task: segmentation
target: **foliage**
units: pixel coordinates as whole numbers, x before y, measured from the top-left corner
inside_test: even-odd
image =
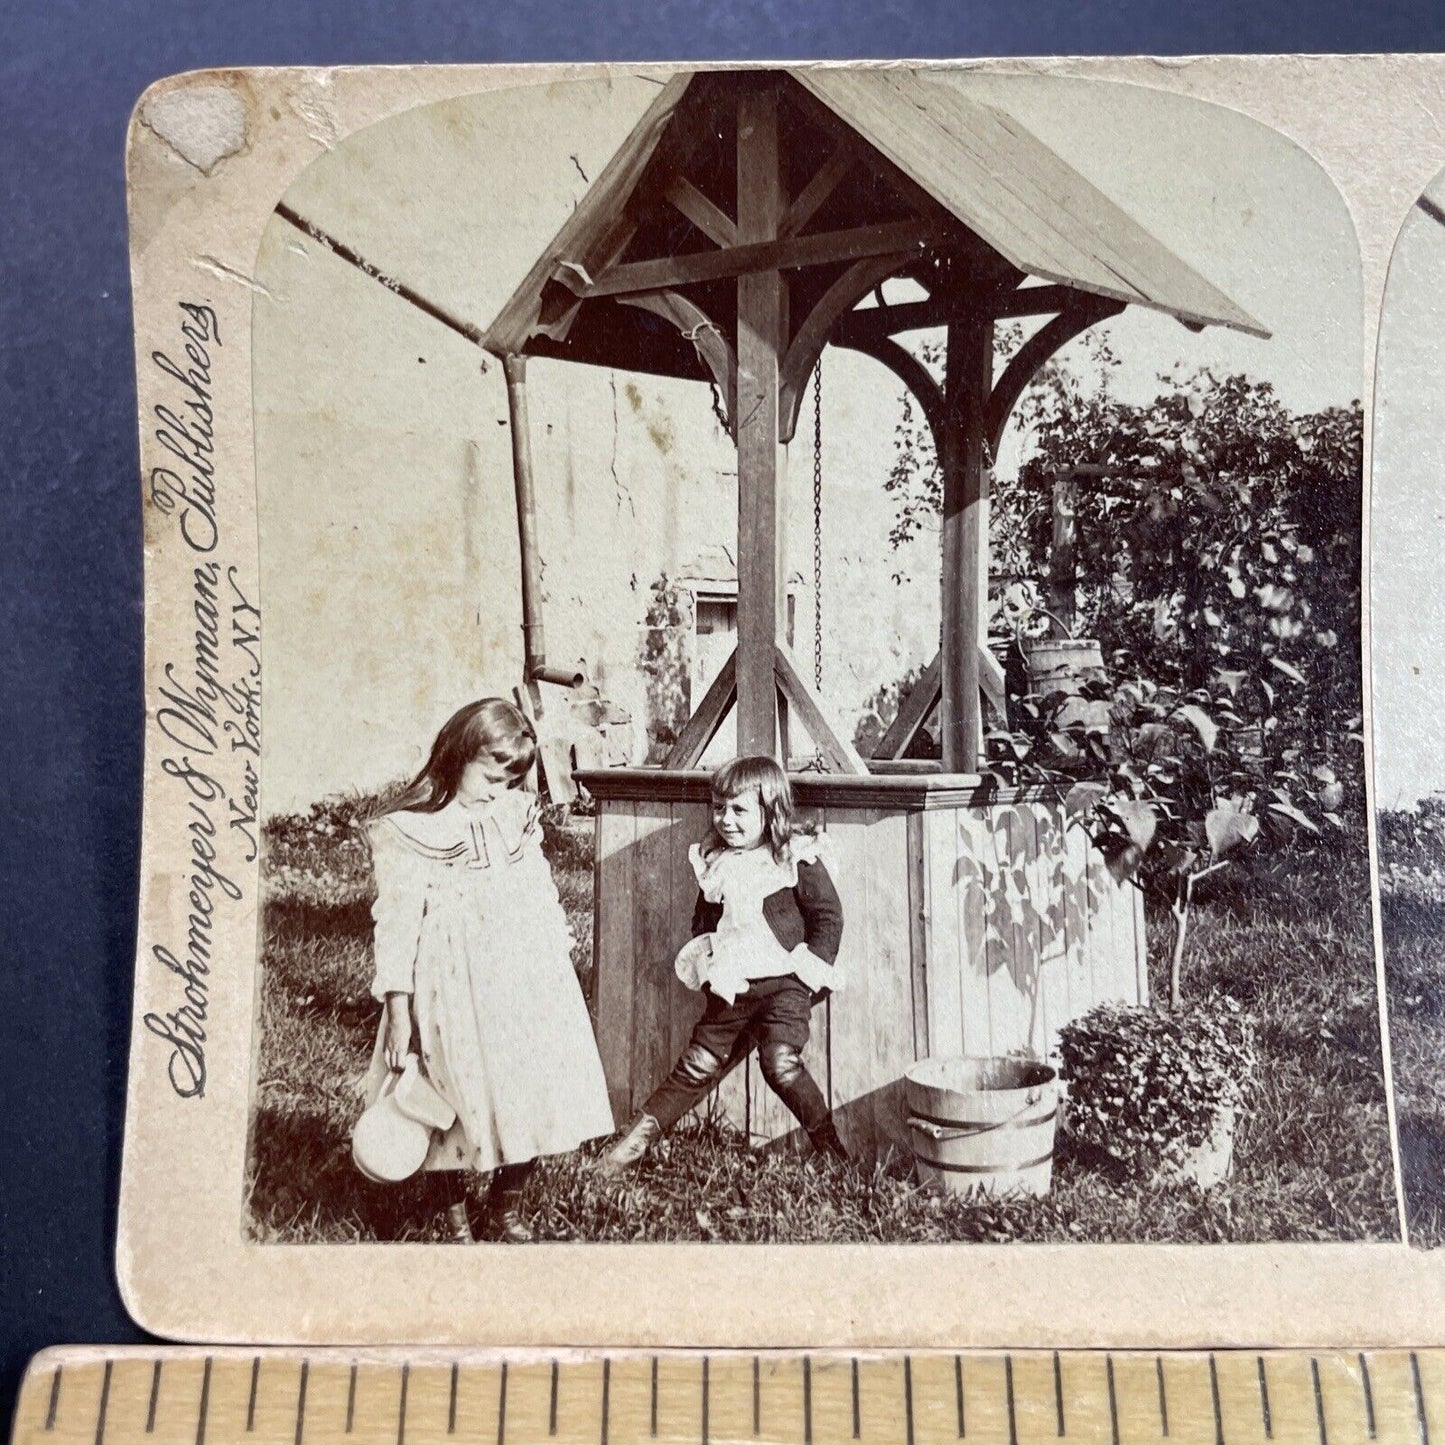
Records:
[[[689,698],[691,670],[688,642],[693,626],[691,594],[664,573],[652,581],[636,659],[638,670],[645,682],[647,702],[648,763],[661,763],[685,726],[691,708],[702,700]]]
[[[1100,639],[1112,666],[1188,693],[1221,669],[1236,677],[1238,705],[1251,717],[1275,716],[1271,747],[1327,748],[1359,725],[1359,661],[1362,417],[1360,403],[1299,415],[1283,406],[1269,383],[1202,370],[1186,375],[1160,374],[1158,395],[1146,406],[1123,402],[1112,390],[1116,362],[1105,336],[1091,336],[1044,366],[1017,406],[1013,423],[1023,434],[1024,456],[1016,477],[995,476],[989,512],[994,608],[1012,585],[1043,589],[1052,542],[1054,482],[1064,471],[1075,470],[1079,631]],[[932,436],[911,398],[905,395],[886,488],[895,499],[894,547],[937,525],[943,486]],[[926,342],[918,354],[935,377],[942,369],[941,345]],[[1000,359],[1016,348],[1023,334],[1014,326],[999,333]]]
[[[1283,406],[1268,383],[1209,372],[1159,376],[1160,391],[1149,405],[1126,404],[1111,389],[1115,360],[1106,339],[1094,338],[1073,364],[1055,359],[1043,368],[1017,409],[1027,448],[1016,478],[996,478],[990,517],[994,621],[1013,633],[1016,652],[1047,618],[1041,604],[1053,540],[1053,492],[1060,477],[1073,477],[1076,630],[1099,640],[1112,678],[1040,694],[1015,680],[1012,716],[988,735],[990,765],[1006,782],[1058,781],[1121,879],[1135,874],[1175,911],[1175,1000],[1194,887],[1216,869],[1282,843],[1298,852],[1326,829],[1363,836],[1359,575],[1362,414],[1358,404],[1297,416]],[[888,488],[898,498],[893,543],[907,541],[938,512],[942,486],[931,438],[905,402]],[[924,347],[924,361],[936,374],[942,353]],[[999,342],[1005,353],[1020,341],[1016,327]]]
[[[1208,1141],[1222,1110],[1241,1111],[1256,1064],[1253,1024],[1233,998],[1192,1004],[1188,1009],[1166,1013],[1136,1005],[1102,1004],[1060,1030],[1060,1054],[1069,1088],[1066,1127],[1079,1141],[1101,1150],[1138,1173],[1181,1163],[1188,1151]]]

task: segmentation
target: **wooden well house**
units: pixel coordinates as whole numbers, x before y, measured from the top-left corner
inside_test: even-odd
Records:
[[[697,888],[685,854],[710,825],[703,750],[731,719],[738,752],[822,758],[825,770],[792,773],[800,811],[828,833],[847,919],[841,959],[847,986],[815,1011],[810,1061],[852,1150],[864,1156],[907,1144],[899,1103],[903,1071],[923,1056],[1051,1052],[1058,1027],[1101,1000],[1146,998],[1143,908],[1137,888],[1119,885],[1052,797],[984,788],[980,778],[984,694],[1002,704],[1002,672],[985,647],[989,468],[1011,410],[1037,369],[1065,342],[1132,303],[1168,312],[1194,330],[1213,323],[1263,335],[1263,328],[1007,115],[927,76],[891,68],[685,72],[670,79],[489,329],[483,343],[506,364],[521,533],[528,682],[570,680],[548,668],[541,643],[525,383],[529,355],[708,382],[724,407],[738,456],[738,646],[661,766],[580,773],[597,804],[595,1020],[616,1116],[621,1124],[669,1070],[701,1006],[673,975],[672,959],[687,936]],[[912,391],[930,424],[943,465],[941,650],[870,759],[858,756],[783,643],[779,519],[785,453],[814,364],[830,343],[875,357]],[[758,1140],[786,1135],[795,1125],[749,1061],[723,1082],[712,1105]],[[947,331],[942,386],[896,337],[932,328]],[[1007,318],[1032,318],[1028,339],[995,376],[994,327]],[[901,759],[935,709],[943,742],[941,763]],[[908,302],[889,304],[882,286],[896,277],[914,282]]]

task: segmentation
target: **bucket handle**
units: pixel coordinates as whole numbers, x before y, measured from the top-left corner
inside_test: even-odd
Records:
[[[909,1127],[916,1128],[939,1142],[980,1136],[1002,1130],[1031,1128],[1057,1120],[1058,1103],[1045,1114],[1024,1121],[1023,1115],[1042,1100],[1042,1090],[1031,1089],[1023,1105],[1014,1115],[1002,1120],[985,1124],[962,1125],[954,1121],[944,1121],[911,1112],[906,1121]]]

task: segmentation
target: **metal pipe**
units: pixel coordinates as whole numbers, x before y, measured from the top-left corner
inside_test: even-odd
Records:
[[[586,681],[585,674],[579,670],[571,670],[544,665],[540,662],[531,668],[528,675],[531,680],[546,682],[561,687],[576,689],[582,687]]]
[[[509,409],[514,487],[520,545],[522,625],[524,645],[524,675],[529,680],[537,679],[545,669],[545,637],[540,615],[541,578],[536,536],[536,513],[525,381],[526,356],[510,353],[503,360]]]

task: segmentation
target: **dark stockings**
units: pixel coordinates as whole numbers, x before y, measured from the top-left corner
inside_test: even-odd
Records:
[[[429,1202],[434,1209],[443,1210],[453,1205],[464,1203],[467,1197],[467,1175],[464,1170],[429,1170],[425,1176]]]
[[[517,1208],[523,1191],[536,1166],[534,1159],[522,1163],[503,1165],[493,1173],[488,1199],[490,1207],[499,1211]],[[466,1202],[468,1195],[468,1171],[450,1170],[427,1171],[426,1178],[429,1201],[433,1209],[442,1210]]]
[[[760,1070],[764,1078],[812,1137],[829,1124],[829,1110],[823,1094],[803,1063],[800,1049],[788,1043],[768,1042],[759,1047]],[[671,1073],[641,1108],[657,1120],[665,1132],[708,1094],[724,1073],[725,1061],[694,1040],[684,1051]]]
[[[489,1199],[490,1207],[497,1212],[516,1210],[519,1206],[521,1196],[527,1182],[536,1168],[536,1159],[520,1163],[504,1165],[495,1172]]]

